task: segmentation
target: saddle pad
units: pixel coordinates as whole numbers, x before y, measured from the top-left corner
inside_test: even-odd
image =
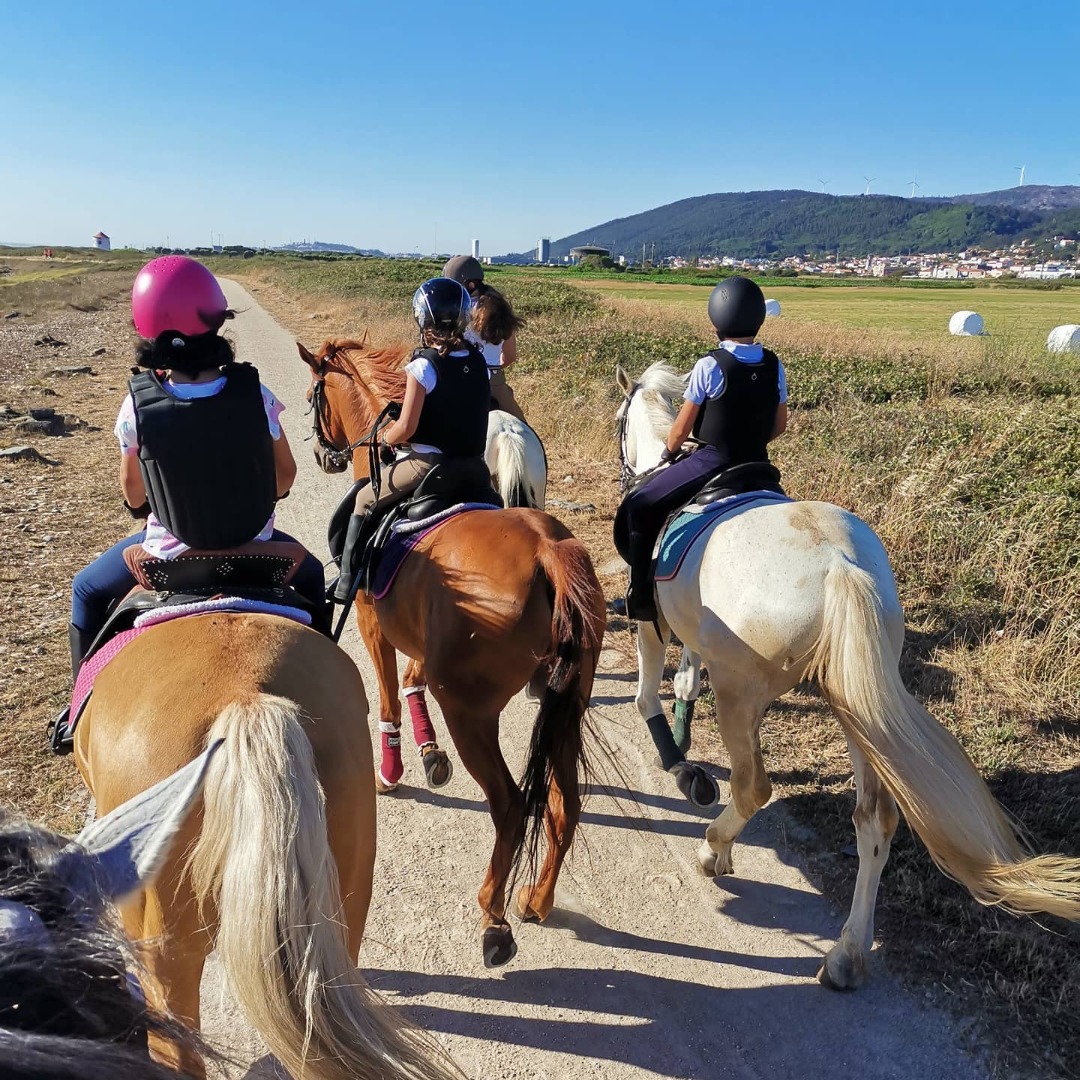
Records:
[[[488,504],[475,504],[463,503],[421,521],[413,522],[403,520],[394,524],[379,556],[370,593],[375,600],[383,599],[389,592],[404,561],[422,539],[439,528],[454,517],[479,510],[500,509]]]
[[[694,505],[692,509],[685,508],[676,514],[661,535],[657,557],[655,580],[670,580],[676,576],[687,554],[694,543],[724,516],[751,504],[760,503],[793,501],[788,496],[772,491],[755,491],[738,494],[704,506]]]
[[[311,615],[306,611],[287,605],[281,605],[254,599],[238,597],[219,596],[184,604],[178,604],[150,610],[138,616],[132,625],[139,629],[187,616],[217,612],[268,614],[286,618],[310,626],[312,622]]]
[[[133,628],[116,635],[108,641],[81,665],[73,690],[68,723],[68,735],[72,734],[92,691],[96,677],[115,656],[128,644],[144,632],[144,628]]]

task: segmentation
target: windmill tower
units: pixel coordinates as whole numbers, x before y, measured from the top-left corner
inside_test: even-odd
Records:
[[[825,194],[829,180],[819,178],[818,181],[821,185],[821,192]]]
[[[870,193],[870,184],[877,178],[869,177],[864,175],[864,179],[866,180],[866,186],[864,190],[864,196],[868,196]]]
[[[1026,169],[1026,165],[1021,165],[1019,166],[1015,166],[1014,168],[1019,171],[1020,175],[1019,180],[1019,186],[1024,186],[1025,180]]]
[[[917,176],[913,176],[911,183],[911,198],[915,198],[917,188],[920,186],[917,181]]]

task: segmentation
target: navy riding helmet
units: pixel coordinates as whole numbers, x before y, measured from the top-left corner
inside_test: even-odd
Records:
[[[709,299],[708,310],[709,318],[721,338],[733,338],[752,337],[757,334],[765,320],[765,299],[761,289],[756,283],[745,277],[734,276],[719,283],[713,290]]]
[[[471,304],[469,294],[463,285],[449,278],[442,277],[427,280],[416,291],[413,298],[413,315],[421,331],[430,330],[463,333],[467,327]]]

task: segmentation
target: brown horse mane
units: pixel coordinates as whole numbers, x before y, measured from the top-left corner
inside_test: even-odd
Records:
[[[379,348],[368,346],[366,333],[362,341],[343,338],[332,338],[324,341],[316,358],[326,363],[329,368],[347,376],[377,402],[377,412],[390,401],[403,401],[406,379],[403,366],[412,353],[411,347],[404,343],[397,343]]]

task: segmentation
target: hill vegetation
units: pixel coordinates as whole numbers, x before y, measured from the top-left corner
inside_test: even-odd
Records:
[[[613,254],[640,259],[644,245],[650,257],[785,256],[839,251],[851,255],[958,250],[974,246],[995,248],[1027,238],[1038,239],[1050,234],[1080,235],[1080,187],[1046,189],[1054,196],[1017,196],[1010,192],[962,197],[965,201],[880,195],[848,196],[789,190],[711,194],[685,199],[625,218],[616,219],[560,239],[552,244],[552,258],[560,259],[576,246],[593,242],[612,248]]]

